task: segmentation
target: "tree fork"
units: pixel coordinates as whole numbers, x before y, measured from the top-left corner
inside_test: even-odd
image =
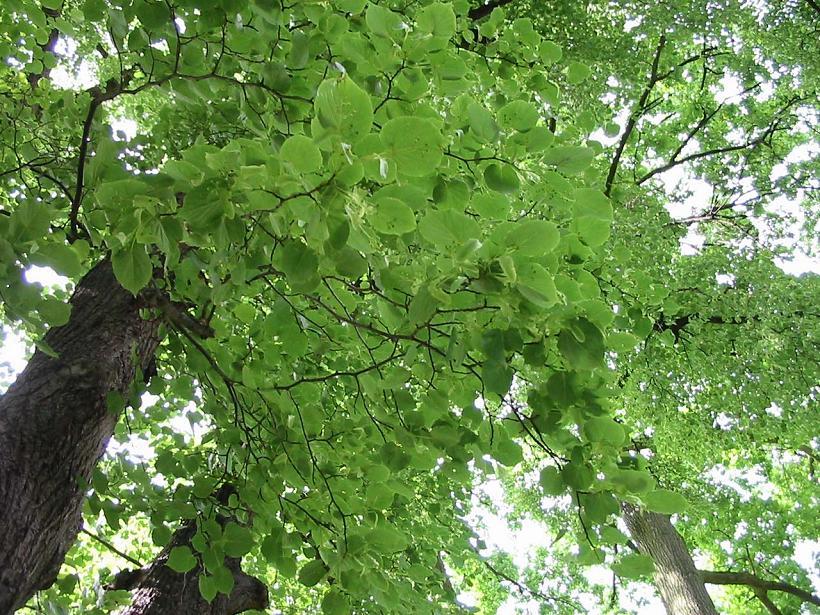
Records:
[[[57,353],[56,359],[37,349],[23,372],[0,399],[0,519],[4,520],[0,538],[0,614],[8,614],[23,606],[36,591],[52,584],[67,553],[80,529],[83,494],[96,464],[113,432],[119,415],[108,410],[107,397],[115,392],[127,398],[138,370],[146,371],[159,343],[159,319],[142,319],[140,312],[143,304],[116,281],[110,261],[106,258],[89,271],[78,284],[71,299],[71,317],[66,325],[49,330],[43,341]]]
[[[209,603],[202,596],[199,589],[198,576],[205,573],[200,563],[191,571],[184,573],[175,572],[165,564],[173,547],[188,546],[197,529],[195,521],[186,521],[175,533],[169,543],[151,564],[141,569],[119,573],[108,589],[134,590],[131,604],[120,615],[231,615],[252,609],[263,610],[268,606],[268,589],[261,581],[241,571],[240,558],[226,558],[224,564],[234,578],[234,587],[229,595],[219,594]]]

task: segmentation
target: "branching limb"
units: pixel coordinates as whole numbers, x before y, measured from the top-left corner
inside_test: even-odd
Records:
[[[699,574],[704,582],[708,584],[725,585],[742,585],[747,586],[758,592],[779,591],[793,595],[805,602],[820,606],[820,598],[810,592],[785,582],[769,581],[750,573],[721,571],[709,571],[699,570]]]
[[[662,35],[657,46],[651,68],[650,77],[643,91],[635,108],[630,115],[626,127],[617,147],[609,168],[608,174],[606,180],[604,193],[608,196],[610,196],[620,161],[626,146],[636,125],[638,120],[644,112],[648,100],[652,90],[658,79],[658,70],[661,56],[666,43],[666,37]]]
[[[214,331],[208,324],[193,317],[187,311],[187,306],[180,302],[173,301],[166,296],[163,292],[156,289],[146,289],[141,293],[141,297],[145,300],[148,305],[158,308],[164,315],[168,322],[178,328],[182,328],[190,332],[203,339],[207,339],[214,336]]]
[[[767,127],[758,136],[740,144],[718,147],[694,153],[682,158],[677,158],[683,148],[678,148],[666,163],[649,171],[637,180],[637,184],[641,185],[653,177],[680,165],[703,158],[744,150],[751,150],[762,144],[766,143],[775,133],[787,129],[783,124],[783,116],[789,108],[801,99],[793,98],[786,103],[775,115]],[[720,107],[707,118],[703,119],[693,130],[684,142],[684,146],[696,132],[702,128],[720,108]]]

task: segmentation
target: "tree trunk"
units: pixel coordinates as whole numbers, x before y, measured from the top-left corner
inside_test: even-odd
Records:
[[[0,594],[0,614],[8,614],[21,607],[37,590],[50,586],[81,526],[81,504],[92,472],[114,430],[119,415],[107,409],[107,396],[114,391],[126,398],[138,369],[146,370],[158,345],[158,321],[141,319],[139,301],[117,283],[108,258],[95,266],[78,284],[71,301],[72,310],[68,324],[48,331],[44,341],[59,354],[55,359],[37,350],[22,373],[0,399]]]
[[[624,520],[632,537],[641,552],[651,557],[655,564],[654,580],[662,600],[669,615],[717,615],[717,611],[695,566],[687,547],[671,522],[669,516],[643,510],[628,504],[623,504]]]
[[[231,615],[252,609],[263,610],[268,606],[268,594],[266,586],[260,581],[242,572],[239,558],[226,558],[224,562],[234,579],[234,586],[229,596],[221,593],[209,603],[201,596],[197,578],[204,572],[200,564],[187,573],[177,573],[165,565],[171,550],[179,546],[188,546],[197,529],[194,521],[187,521],[174,535],[169,543],[151,564],[140,570],[117,575],[127,579],[121,583],[114,582],[109,589],[134,589],[132,604],[119,615]]]

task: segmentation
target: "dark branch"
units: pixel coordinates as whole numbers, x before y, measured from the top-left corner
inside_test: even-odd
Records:
[[[574,608],[578,608],[578,605],[572,601],[562,597],[553,596],[547,595],[540,591],[534,590],[513,578],[507,574],[495,567],[485,558],[481,558],[482,562],[488,569],[492,573],[498,578],[511,584],[517,588],[522,594],[537,598],[545,602],[558,602],[566,604]]]
[[[778,591],[791,594],[806,602],[820,606],[820,597],[816,596],[808,591],[802,589],[788,583],[769,581],[762,579],[751,573],[739,572],[715,571],[704,571],[700,570],[699,574],[704,582],[708,584],[725,585],[744,585],[756,590],[769,591]]]
[[[760,589],[755,589],[754,591],[755,595],[762,603],[767,609],[771,615],[782,615],[782,611],[776,606],[772,600],[768,597],[768,593],[764,590]]]
[[[775,126],[770,126],[766,131],[757,138],[742,144],[715,148],[695,153],[680,159],[671,159],[665,164],[650,171],[637,180],[637,184],[641,185],[656,175],[663,173],[675,167],[688,162],[703,158],[752,148],[764,142],[775,130]]]
[[[669,170],[684,163],[712,156],[754,148],[764,143],[778,131],[784,130],[783,117],[790,107],[801,100],[800,96],[791,99],[778,111],[774,114],[773,118],[769,124],[758,137],[749,140],[742,144],[719,147],[695,153],[678,159],[677,156],[683,148],[678,148],[669,160],[664,164],[648,172],[637,180],[637,184],[641,185],[654,176]],[[719,106],[716,111],[699,123],[686,139],[687,142],[703,125],[709,121],[720,108]],[[744,91],[744,93],[756,88],[759,84],[756,84]]]
[[[79,150],[77,166],[77,175],[74,195],[72,199],[69,215],[69,219],[71,228],[71,238],[76,239],[80,237],[78,217],[83,194],[84,176],[85,164],[88,154],[88,148],[90,140],[90,134],[95,114],[100,104],[95,97],[90,104],[89,109],[84,122]]]
[[[652,64],[649,80],[637,103],[636,107],[630,115],[624,133],[619,142],[609,168],[608,174],[606,179],[604,192],[606,196],[610,196],[620,161],[626,146],[636,125],[638,120],[645,110],[647,102],[653,87],[658,82],[658,69],[661,56],[666,43],[666,38],[662,34],[659,41]]]
[[[111,543],[94,533],[84,528],[81,528],[81,533],[85,534],[122,558],[139,567],[143,567],[140,561],[125,553],[117,548]]]

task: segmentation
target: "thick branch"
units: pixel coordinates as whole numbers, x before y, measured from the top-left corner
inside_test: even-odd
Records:
[[[658,69],[661,56],[667,40],[663,34],[660,38],[651,67],[650,77],[645,88],[640,97],[635,109],[631,113],[624,132],[619,142],[609,168],[608,174],[606,180],[604,193],[608,196],[610,196],[620,161],[628,141],[637,123],[645,108],[652,89],[658,80]]]
[[[815,605],[820,606],[820,597],[816,596],[810,592],[797,587],[788,583],[771,581],[762,579],[751,573],[739,572],[717,571],[707,571],[699,570],[698,572],[704,582],[709,584],[724,585],[744,585],[754,589],[766,591],[778,591],[788,593],[797,597],[804,601]]]
[[[807,2],[814,10],[819,16],[820,14],[820,4],[814,0],[807,0]]]

